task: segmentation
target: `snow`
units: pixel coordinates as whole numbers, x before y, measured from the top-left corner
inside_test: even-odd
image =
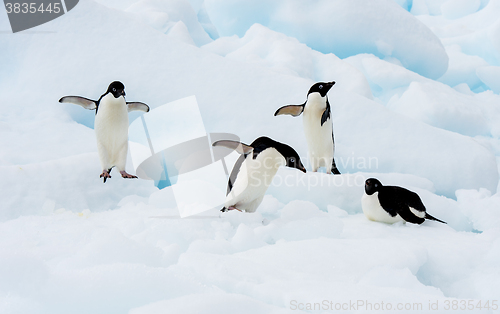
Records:
[[[458,18],[474,13],[478,10],[481,5],[481,0],[449,0],[441,5],[441,11],[444,17],[448,19],[454,19]]]
[[[448,71],[443,76],[439,78],[439,81],[451,86],[455,86],[461,84],[466,83],[469,87],[472,90],[484,88],[483,83],[477,75],[476,71],[483,67],[488,66],[488,63],[480,57],[473,55],[468,55],[462,52],[460,45],[451,45],[446,48],[449,58],[449,64]]]
[[[202,48],[230,59],[270,68],[276,72],[305,78],[315,81],[336,81],[335,87],[347,90],[364,96],[371,99],[372,95],[366,79],[360,72],[331,53],[323,54],[308,47],[297,40],[258,24],[253,24],[241,39],[236,36],[223,37],[202,47]]]
[[[489,134],[486,119],[481,110],[481,105],[477,103],[473,96],[463,95],[447,86],[441,86],[434,84],[416,82],[412,82],[407,89],[399,99],[392,98],[389,105],[396,111],[434,126],[470,136],[483,135]]]
[[[422,303],[424,313],[437,301],[442,312],[447,300],[494,301],[499,296],[500,228],[500,94],[500,0],[330,1],[303,1],[151,0],[82,0],[68,14],[26,32],[12,34],[3,5],[0,9],[0,176],[0,313],[259,313],[334,312],[335,306],[357,301],[389,304]],[[141,117],[147,122],[157,151],[208,133],[232,133],[248,144],[263,134],[293,147],[310,170],[301,117],[272,116],[283,105],[304,103],[309,86],[318,81],[337,81],[329,93],[335,137],[338,176],[280,168],[256,213],[219,212],[219,207],[193,215],[199,209],[188,203],[212,197],[225,189],[225,177],[209,190],[201,187],[193,194],[177,191],[184,182],[193,187],[202,174],[213,179],[207,166],[172,181],[174,185],[159,189],[153,180],[124,179],[113,169],[111,178],[103,185],[93,129],[94,112],[75,105],[57,103],[62,95],[79,95],[97,100],[112,80],[124,82],[128,100],[148,103],[151,113],[130,112],[128,172],[135,173],[138,161],[150,157]],[[448,224],[426,221],[423,225],[374,223],[365,218],[360,207],[365,179],[375,176],[385,185],[399,185],[418,193],[430,214]],[[197,100],[181,108],[173,108],[187,100]],[[471,312],[489,313],[493,309],[476,309]],[[361,305],[354,312],[372,312]],[[315,311],[314,303],[325,307]]]
[[[481,67],[477,68],[476,73],[480,80],[486,85],[493,91],[496,93],[500,93],[500,66],[483,66],[485,67]]]
[[[424,76],[436,79],[446,72],[448,58],[440,41],[434,34],[414,17],[391,0],[381,0],[365,2],[358,0],[354,1],[326,0],[312,2],[290,1],[274,1],[270,4],[264,0],[248,2],[242,0],[238,1],[206,0],[206,7],[213,23],[223,36],[237,35],[241,37],[252,24],[259,23],[274,30],[296,38],[310,47],[324,53],[333,53],[339,57],[343,58],[361,53],[371,53],[383,58],[396,58],[408,68]],[[411,32],[405,32],[404,29],[411,29]]]
[[[198,45],[202,45],[211,41],[210,37],[205,31],[198,19],[196,13],[187,0],[180,0],[160,1],[156,0],[145,0],[134,3],[125,10],[137,15],[139,19],[150,25],[154,28],[158,30],[176,37],[183,35],[183,40]]]

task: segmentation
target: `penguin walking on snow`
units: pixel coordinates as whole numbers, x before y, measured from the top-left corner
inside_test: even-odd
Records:
[[[110,171],[115,166],[123,178],[137,178],[137,176],[128,174],[125,170],[126,161],[128,146],[128,127],[129,125],[128,112],[136,110],[148,112],[150,107],[140,102],[125,102],[125,96],[124,85],[118,81],[114,81],[109,86],[107,90],[97,101],[78,96],[67,96],[63,97],[58,101],[61,103],[71,103],[79,105],[86,109],[92,110],[96,109],[96,114],[94,127],[96,136],[99,159],[103,170],[100,176],[105,183],[107,178],[111,178]]]
[[[244,144],[236,141],[223,140],[213,143],[213,146],[223,146],[235,150],[242,155],[237,161],[234,166],[229,179],[227,190],[227,194],[224,206],[221,211],[235,210],[250,212],[255,212],[257,208],[263,200],[264,195],[279,167],[284,166],[295,168],[305,173],[307,171],[302,164],[299,156],[293,148],[285,144],[273,140],[267,137],[259,137],[249,145]]]
[[[382,222],[391,224],[396,222],[403,221],[418,224],[423,223],[426,219],[446,223],[428,214],[419,196],[415,193],[404,188],[396,186],[383,186],[380,181],[374,178],[370,178],[365,181],[365,193],[362,198],[362,209],[365,215],[369,220]]]
[[[335,149],[330,105],[328,100],[327,93],[336,82],[332,81],[327,83],[321,82],[314,84],[309,90],[306,102],[300,105],[288,105],[280,108],[275,112],[275,116],[284,114],[288,114],[294,116],[298,116],[303,112],[303,125],[308,147],[308,156],[312,167],[312,171],[315,172],[321,167],[325,167],[328,174],[341,174],[336,166],[334,158],[334,151]]]

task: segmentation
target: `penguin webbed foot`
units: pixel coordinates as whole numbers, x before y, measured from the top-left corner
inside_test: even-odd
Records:
[[[102,178],[103,178],[103,183],[105,183],[107,179],[107,178],[111,178],[110,174],[110,170],[103,170],[103,172],[101,173],[99,177]]]
[[[137,176],[129,174],[125,171],[120,171],[120,173],[122,177],[123,178],[127,178],[131,179],[134,178],[138,178]]]

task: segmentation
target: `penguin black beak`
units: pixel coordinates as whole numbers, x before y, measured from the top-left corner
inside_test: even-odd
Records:
[[[121,95],[124,96],[126,95],[125,91],[123,90],[122,89]]]
[[[325,84],[327,88],[327,91],[331,89],[331,88],[335,83],[335,81],[331,81],[333,82],[329,82]]]
[[[306,170],[304,166],[301,166],[301,168],[299,168],[299,170],[305,173],[306,173]]]

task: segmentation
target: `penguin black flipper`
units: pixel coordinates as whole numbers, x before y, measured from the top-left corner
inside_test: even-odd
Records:
[[[229,178],[228,183],[226,194],[226,196],[230,193],[232,189],[238,175],[240,169],[247,155],[241,155],[236,162],[232,170]]]
[[[404,205],[397,209],[398,214],[399,214],[403,219],[404,220],[408,222],[418,224],[422,224],[425,220],[425,218],[422,218],[417,216],[412,212],[408,206]]]
[[[61,103],[70,103],[74,104],[79,105],[86,109],[91,110],[97,109],[98,105],[98,101],[95,101],[84,97],[78,96],[64,96],[66,97],[62,97],[59,101]]]
[[[138,111],[149,112],[150,109],[149,106],[141,102],[126,102],[128,108],[128,112],[134,111]]]
[[[335,160],[333,157],[332,159],[331,172],[335,175],[339,175],[341,174],[336,165]],[[332,132],[332,138],[333,146],[335,149],[335,144],[333,130]]]
[[[235,164],[230,175],[228,182],[227,192],[226,195],[229,194],[232,189],[234,183],[238,174],[242,164],[248,154],[252,152],[254,148],[253,147],[237,141],[227,140],[221,140],[213,143],[212,146],[217,147],[215,146],[220,146],[228,148],[236,151],[242,155],[238,159]]]
[[[287,105],[280,108],[274,113],[274,116],[287,114],[296,117],[294,116],[299,116],[303,111],[305,106],[305,102],[304,104],[298,105]]]
[[[331,112],[330,105],[328,99],[326,101],[326,107],[322,115],[321,120],[321,126],[323,126],[323,125],[327,120],[331,118]]]

